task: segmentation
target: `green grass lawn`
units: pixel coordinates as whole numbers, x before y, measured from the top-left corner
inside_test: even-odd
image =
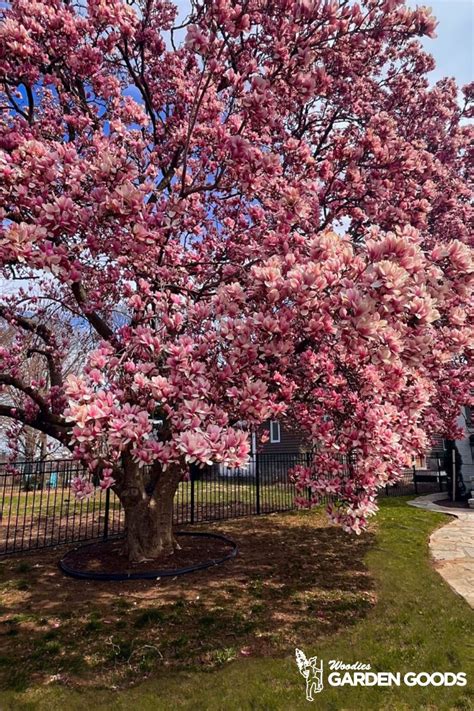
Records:
[[[100,586],[61,578],[46,560],[38,571],[33,563],[39,556],[2,562],[0,571],[2,603],[0,710],[112,709],[222,711],[317,709],[351,711],[378,709],[387,711],[473,709],[474,643],[474,611],[444,583],[429,561],[428,538],[431,531],[449,520],[446,516],[408,507],[404,498],[382,500],[380,513],[370,532],[356,539],[324,524],[319,511],[268,516],[206,527],[227,532],[241,542],[241,556],[232,564],[165,584]],[[294,662],[294,646],[320,658],[369,663],[374,671],[465,671],[469,687],[325,688],[312,704],[305,700],[303,679]]]
[[[33,519],[84,515],[105,512],[105,495],[98,491],[91,497],[83,501],[77,500],[69,490],[59,487],[48,489],[16,493],[4,493],[2,501],[3,522],[7,527],[9,516],[12,528],[15,520]],[[194,501],[196,507],[217,506],[225,507],[237,502],[245,506],[250,505],[256,506],[256,488],[254,483],[238,482],[234,480],[225,481],[219,480],[207,481],[195,481],[194,488]],[[293,492],[287,485],[265,484],[260,487],[260,496],[262,508],[266,505],[276,509],[286,509],[292,506]],[[179,486],[175,498],[176,507],[189,506],[191,502],[191,486],[189,482],[182,482]],[[110,509],[118,511],[122,508],[117,497],[111,492]]]
[[[243,504],[255,505],[256,499],[256,487],[254,482],[248,483],[229,478],[228,480],[195,481],[194,486],[194,497],[197,505],[201,504],[230,505],[234,502],[239,502]],[[276,508],[288,508],[292,505],[294,494],[291,487],[286,484],[270,483],[265,482],[260,485],[260,494],[261,504],[272,505]],[[175,499],[177,503],[191,504],[191,487],[189,482],[180,483]]]
[[[104,511],[105,507],[104,495],[101,497],[99,492],[95,493],[91,498],[81,501],[75,498],[69,490],[56,489],[22,492],[11,495],[6,494],[2,500],[3,520],[7,525],[9,512],[12,526],[15,519],[34,518],[41,516],[53,516],[53,512],[58,517],[70,515],[70,516]],[[120,503],[112,493],[111,508],[120,509]]]

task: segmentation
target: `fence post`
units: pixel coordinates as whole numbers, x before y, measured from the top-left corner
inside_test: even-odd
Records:
[[[454,443],[452,454],[452,499],[454,503],[456,500],[456,447]]]
[[[195,476],[194,478],[192,471],[190,475],[191,489],[191,498],[190,502],[191,508],[191,524],[194,524],[195,518]]]
[[[309,469],[311,465],[311,454],[310,452],[306,452],[305,456],[306,460],[306,465]],[[308,487],[307,490],[306,495],[308,502],[309,508],[311,508],[311,496],[312,492],[310,487]]]
[[[418,489],[416,475],[416,461],[414,457],[413,459],[413,463],[412,467],[413,473],[413,480],[414,484],[415,494],[418,495]]]
[[[256,512],[258,516],[260,513],[260,478],[259,457],[256,449],[254,456],[255,456],[255,466],[256,488]]]
[[[108,537],[109,523],[110,501],[110,488],[106,488],[105,511],[105,519],[104,524],[103,541],[107,541]]]

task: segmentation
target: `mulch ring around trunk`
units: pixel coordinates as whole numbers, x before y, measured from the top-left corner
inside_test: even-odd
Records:
[[[202,532],[175,532],[180,547],[171,555],[157,559],[143,561],[139,563],[131,563],[123,550],[123,541],[119,539],[83,545],[68,551],[59,563],[60,568],[69,575],[79,578],[102,580],[114,580],[147,579],[180,575],[220,564],[236,556],[238,551],[237,546],[233,541],[220,535]]]

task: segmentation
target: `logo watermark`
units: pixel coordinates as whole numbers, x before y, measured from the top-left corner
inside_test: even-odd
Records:
[[[306,680],[306,697],[308,701],[313,701],[312,693],[320,693],[323,689],[323,661],[318,665],[316,656],[307,659],[303,651],[297,648],[296,647],[295,652],[297,665],[300,672]]]
[[[370,664],[357,661],[349,664],[339,660],[328,660],[326,678],[324,674],[324,661],[315,656],[308,658],[301,649],[296,648],[295,652],[297,667],[306,681],[306,698],[309,702],[314,700],[313,695],[319,693],[323,690],[325,681],[329,687],[352,687],[356,686],[377,687],[405,686],[410,687],[418,686],[449,687],[458,686],[463,687],[467,685],[467,678],[465,672],[418,672],[410,671],[403,674],[399,672],[372,671]]]

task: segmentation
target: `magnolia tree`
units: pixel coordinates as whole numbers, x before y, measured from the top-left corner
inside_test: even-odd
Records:
[[[6,327],[16,329],[15,347],[0,350],[0,381],[21,395],[21,404],[2,404],[0,414],[55,437],[101,477],[101,487],[112,487],[124,507],[130,560],[154,558],[175,548],[171,525],[173,496],[190,463],[240,465],[249,457],[249,430],[271,417],[294,422],[315,446],[314,464],[294,471],[297,486],[313,503],[323,494],[333,494],[330,516],[348,530],[360,531],[373,511],[377,488],[397,479],[410,457],[427,446],[430,431],[453,435],[458,406],[467,400],[472,363],[472,256],[469,245],[470,194],[468,184],[470,86],[461,95],[451,78],[430,86],[426,75],[435,65],[417,38],[434,33],[436,23],[426,8],[409,9],[402,0],[240,0],[196,1],[178,28],[175,7],[165,0],[13,0],[5,5],[0,35],[1,107],[1,256],[4,280],[15,280],[0,308]],[[96,334],[81,375],[64,378],[68,334]],[[46,385],[32,380],[25,365],[33,347],[50,370]],[[79,497],[92,494],[92,485],[80,477],[74,484]]]

